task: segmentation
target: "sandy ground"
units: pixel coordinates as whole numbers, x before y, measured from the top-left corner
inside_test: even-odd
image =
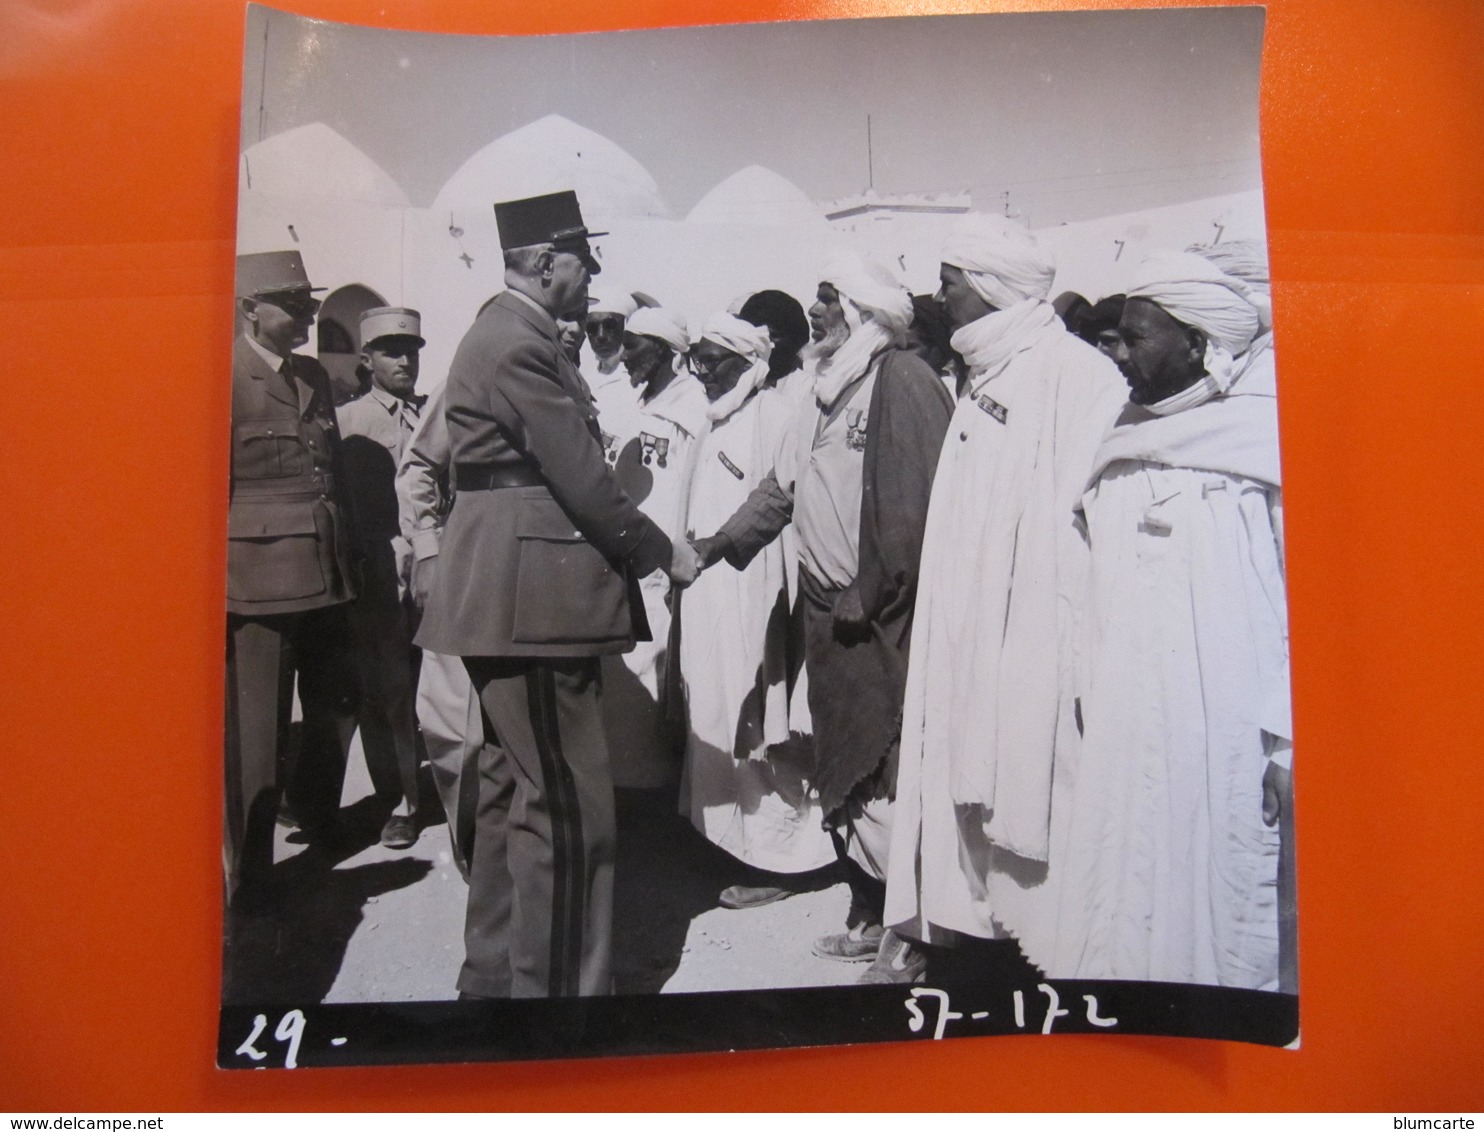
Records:
[[[336,1002],[452,1000],[463,954],[462,931],[467,888],[453,861],[442,815],[434,802],[415,846],[401,852],[381,847],[377,839],[387,809],[371,793],[358,741],[353,748],[342,803],[343,846],[334,852],[305,845],[297,832],[280,826],[275,850],[283,896],[273,915],[229,916],[224,963],[224,999],[229,1002]],[[616,874],[614,979],[617,993],[660,993],[838,985],[855,982],[866,966],[818,959],[809,950],[814,937],[843,929],[850,894],[833,873],[810,878],[804,892],[770,905],[741,911],[720,908],[716,898],[723,888],[745,879],[738,863],[706,842],[658,791],[619,791],[619,851]],[[424,798],[436,799],[430,780],[424,782]]]

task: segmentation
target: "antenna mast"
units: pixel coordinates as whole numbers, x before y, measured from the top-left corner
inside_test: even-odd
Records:
[[[271,20],[271,12],[265,12],[263,35],[263,56],[260,77],[259,103],[258,110],[258,141],[262,142],[264,134],[265,104],[266,96],[266,73],[268,66],[269,21]]]
[[[868,113],[867,118],[868,169],[868,188],[873,189],[874,185],[873,159],[871,117]]]

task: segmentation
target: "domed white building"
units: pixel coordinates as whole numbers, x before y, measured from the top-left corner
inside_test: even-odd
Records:
[[[671,213],[650,173],[621,147],[606,138],[555,113],[501,136],[472,155],[444,185],[433,202],[434,211],[490,210],[495,201],[521,198],[569,189],[575,190],[589,227],[596,227],[595,220],[668,218]]]
[[[782,225],[824,222],[823,212],[798,186],[778,173],[758,165],[749,165],[726,178],[710,190],[693,208],[686,219],[692,223]]]
[[[283,197],[353,200],[391,207],[408,207],[409,201],[403,189],[384,169],[327,124],[314,122],[276,134],[244,150],[239,161],[239,183],[243,193],[254,192]]]

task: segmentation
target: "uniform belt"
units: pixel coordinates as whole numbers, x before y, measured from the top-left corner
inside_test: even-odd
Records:
[[[461,492],[523,487],[546,486],[547,481],[534,469],[526,465],[511,465],[507,466],[455,466],[453,479],[455,492]]]
[[[231,483],[231,494],[233,499],[272,499],[290,501],[326,498],[335,493],[335,483],[333,477],[327,473],[313,476],[257,480],[238,478]]]

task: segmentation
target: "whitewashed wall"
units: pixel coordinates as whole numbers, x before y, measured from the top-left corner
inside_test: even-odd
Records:
[[[503,268],[493,210],[460,209],[450,225],[450,212],[308,198],[298,199],[247,191],[240,197],[238,243],[241,252],[298,247],[314,285],[335,288],[357,282],[382,294],[388,302],[421,310],[426,346],[420,385],[425,389],[444,379],[458,342],[484,301],[503,288]],[[605,282],[643,291],[684,313],[694,324],[743,294],[769,287],[785,290],[809,307],[821,267],[842,248],[855,246],[904,269],[904,280],[916,293],[935,290],[940,246],[953,217],[898,216],[883,221],[855,222],[847,233],[822,222],[780,225],[706,224],[657,219],[589,218],[594,227],[607,226],[611,233],[596,241]],[[1055,291],[1075,290],[1093,300],[1122,289],[1131,270],[1145,250],[1213,240],[1221,223],[1223,240],[1264,235],[1261,193],[1251,192],[1042,230],[1038,235],[1054,249],[1059,263]]]

